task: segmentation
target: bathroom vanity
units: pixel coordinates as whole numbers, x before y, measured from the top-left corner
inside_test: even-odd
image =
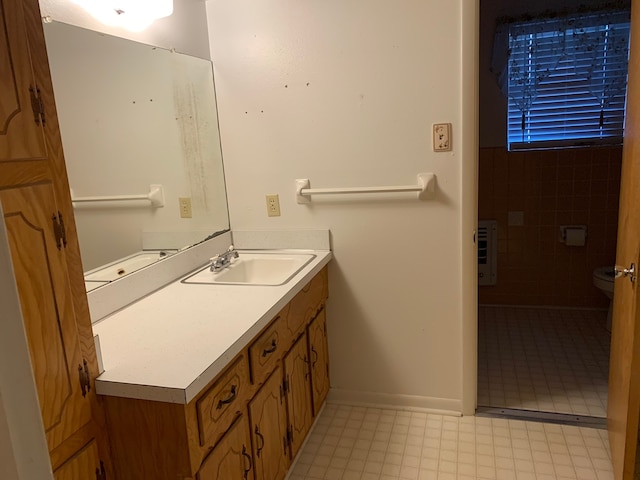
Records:
[[[94,332],[100,336],[105,371],[96,381],[97,392],[101,395],[106,409],[116,475],[119,480],[138,479],[283,479],[328,394],[329,380],[325,303],[328,297],[327,264],[331,258],[330,251],[315,251],[307,264],[283,285],[253,285],[189,283],[191,273],[95,324]]]

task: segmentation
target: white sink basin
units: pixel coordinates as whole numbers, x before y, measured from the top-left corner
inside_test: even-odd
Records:
[[[316,257],[312,254],[251,253],[240,252],[239,258],[235,259],[231,265],[218,272],[211,272],[208,266],[183,280],[182,283],[203,284],[264,285],[273,286],[285,284],[305,266]]]

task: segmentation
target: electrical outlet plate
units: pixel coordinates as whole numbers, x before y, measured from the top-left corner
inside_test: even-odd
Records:
[[[452,127],[451,123],[441,123],[439,124],[433,124],[433,148],[435,152],[452,151]]]
[[[189,197],[179,197],[179,201],[180,217],[183,218],[192,218],[192,211],[191,198]]]
[[[267,214],[270,217],[280,216],[281,215],[280,211],[279,198],[278,194],[273,194],[271,195],[266,195]]]

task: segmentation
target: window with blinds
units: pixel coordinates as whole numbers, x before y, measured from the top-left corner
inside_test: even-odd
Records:
[[[603,14],[592,14],[560,19],[549,19],[509,24],[508,77],[508,150],[567,147],[622,142],[626,94],[630,20],[628,11]]]

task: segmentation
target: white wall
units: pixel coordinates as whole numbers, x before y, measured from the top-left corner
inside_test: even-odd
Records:
[[[24,329],[4,222],[0,220],[0,299],[2,310],[2,320],[0,324],[0,480],[11,480],[52,479],[47,445],[41,418],[36,389],[30,365],[30,358]],[[0,219],[4,217],[0,204]]]
[[[439,1],[433,0],[330,0],[301,2],[292,0],[210,0],[207,4],[232,229],[330,228],[335,259],[330,268],[329,334],[333,395],[338,398],[377,403],[394,403],[472,413],[475,403],[475,258],[472,234],[475,222],[475,174],[477,154],[476,115],[476,60],[477,2],[466,0]],[[421,203],[409,195],[375,196],[371,198],[315,198],[310,206],[295,204],[294,178],[310,178],[312,187],[414,184],[417,172],[435,172],[439,181],[437,199]],[[440,122],[453,123],[453,152],[433,153],[430,126]],[[267,218],[264,195],[279,193],[282,217]]]
[[[169,17],[157,20],[143,32],[130,32],[121,28],[105,26],[91,16],[81,7],[69,0],[40,0],[40,7],[42,16],[48,16],[57,21],[70,24],[124,38],[169,49],[174,49],[179,52],[203,58],[209,59],[208,35],[204,0],[174,0],[174,13]]]

